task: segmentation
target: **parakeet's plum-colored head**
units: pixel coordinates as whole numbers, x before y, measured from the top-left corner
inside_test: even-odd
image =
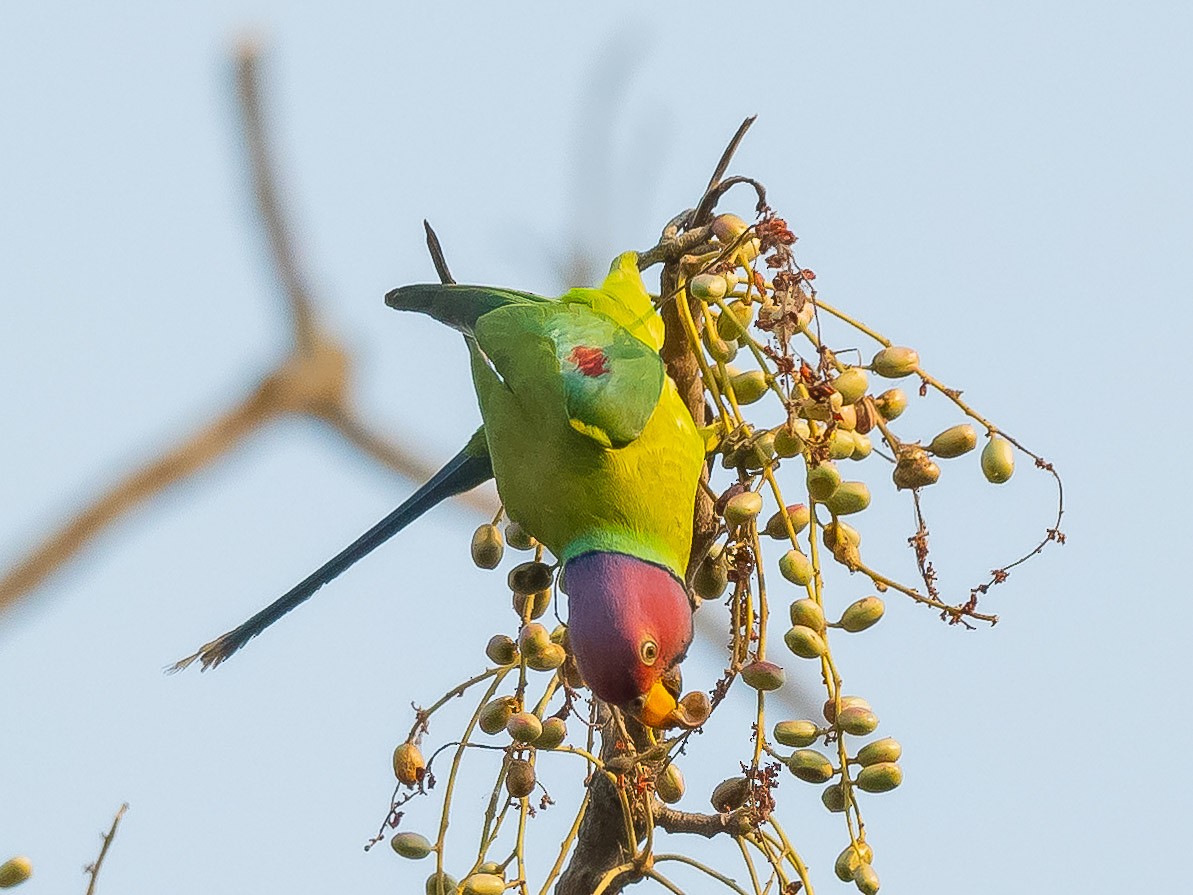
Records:
[[[610,552],[590,552],[571,559],[565,565],[563,587],[569,598],[568,638],[582,677],[594,694],[609,703],[633,709],[654,727],[675,703],[675,695],[667,696],[660,678],[682,659],[692,639],[692,609],[683,584],[666,568],[628,555]]]

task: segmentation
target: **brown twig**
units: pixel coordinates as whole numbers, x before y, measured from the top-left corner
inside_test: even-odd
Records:
[[[254,385],[240,403],[197,428],[195,432],[100,493],[0,576],[0,611],[5,610],[46,580],[113,523],[172,486],[181,483],[228,454],[269,421],[286,414],[313,417],[330,426],[351,445],[372,460],[412,480],[423,481],[435,471],[405,444],[382,435],[356,410],[350,398],[351,358],[349,351],[320,324],[280,200],[260,84],[260,47],[247,41],[237,48],[235,61],[236,91],[241,112],[242,138],[248,155],[258,218],[266,235],[274,268],[287,303],[294,348],[279,366]],[[459,499],[491,517],[497,505],[486,493],[469,492]]]
[[[94,895],[96,884],[101,866],[106,857],[117,830],[118,825],[129,807],[129,803],[123,803],[116,813],[107,834],[102,836],[103,842],[98,856],[95,862],[85,868],[85,872],[91,876],[85,895]]]

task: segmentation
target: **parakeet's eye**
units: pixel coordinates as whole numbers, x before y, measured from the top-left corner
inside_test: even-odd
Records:
[[[658,647],[655,641],[648,639],[643,641],[640,647],[640,657],[643,663],[649,666],[654,664],[658,657]]]

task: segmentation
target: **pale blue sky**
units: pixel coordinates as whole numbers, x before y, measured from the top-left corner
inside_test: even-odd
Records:
[[[422,245],[421,218],[436,224],[459,279],[556,292],[560,266],[577,239],[600,258],[649,245],[662,222],[697,197],[725,141],[745,114],[760,113],[734,167],[766,182],[824,296],[919,350],[926,365],[1059,465],[1068,485],[1067,547],[1048,552],[987,599],[998,628],[965,634],[891,597],[888,620],[838,651],[848,690],[866,695],[905,748],[905,786],[863,804],[885,892],[1170,891],[1182,884],[1189,793],[1187,668],[1188,416],[1189,250],[1193,246],[1192,11],[1186,3],[1056,2],[784,4],[757,14],[724,4],[417,4],[158,3],[0,4],[0,405],[7,426],[0,450],[0,560],[8,561],[79,499],[230,401],[280,354],[278,299],[247,194],[226,56],[233,37],[248,27],[268,41],[268,85],[298,237],[325,315],[360,352],[359,398],[376,420],[418,438],[429,458],[449,457],[478,421],[457,336],[383,308],[387,288],[434,276]],[[390,752],[410,724],[410,701],[426,703],[481,665],[487,635],[512,626],[501,579],[465,563],[472,516],[442,507],[212,675],[162,676],[161,667],[250,615],[391,508],[412,486],[364,464],[311,424],[273,425],[227,462],[117,527],[0,624],[0,856],[29,853],[38,873],[22,892],[83,892],[81,872],[121,800],[133,805],[100,880],[100,892],[412,892],[430,868],[359,848],[383,815],[391,785]],[[1002,490],[981,486],[971,463],[928,497],[941,568],[958,591],[1049,524],[1048,490],[1026,470]],[[830,870],[845,833],[809,788],[787,777],[779,800],[822,892],[842,891]],[[730,706],[694,750],[688,773],[693,811],[746,750],[747,714]],[[866,545],[908,579],[910,510],[901,502],[866,519]],[[574,765],[559,762],[546,778],[561,806],[534,821],[545,861],[576,790]],[[577,159],[602,129],[613,148],[600,183],[577,185]],[[480,789],[470,786],[453,829],[470,845]],[[714,678],[713,650],[698,648],[686,667],[691,685]],[[917,407],[907,431],[928,437],[951,418]],[[589,99],[595,82],[625,85],[610,114]],[[431,831],[430,799],[410,812],[411,827]],[[817,687],[809,668],[789,659],[789,675]]]

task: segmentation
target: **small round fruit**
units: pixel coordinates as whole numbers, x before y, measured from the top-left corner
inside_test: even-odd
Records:
[[[842,615],[838,624],[844,630],[851,633],[861,632],[876,624],[882,617],[885,611],[885,604],[878,596],[869,596],[858,600],[848,606]]]
[[[872,453],[873,447],[870,436],[854,431],[854,449],[850,459],[857,461],[865,459]]]
[[[541,624],[536,622],[531,622],[524,625],[519,633],[518,646],[521,653],[527,657],[536,654],[549,647],[551,643],[548,630]]]
[[[813,499],[822,502],[827,500],[841,483],[841,477],[839,472],[833,464],[828,462],[823,462],[818,465],[811,467],[807,473],[806,483],[809,494]]]
[[[710,600],[719,598],[724,592],[728,583],[729,564],[722,545],[717,544],[712,547],[700,565],[693,579],[693,589],[700,598]]]
[[[816,601],[810,598],[802,598],[791,603],[789,609],[792,626],[805,626],[819,633],[825,631],[826,623],[822,608]]]
[[[868,386],[868,378],[866,372],[861,367],[850,367],[841,373],[832,383],[837,392],[841,394],[843,405],[852,405],[866,394]]]
[[[542,733],[534,740],[533,744],[537,749],[550,750],[557,748],[565,740],[567,731],[566,722],[560,717],[551,717],[542,722]]]
[[[523,551],[534,549],[538,544],[537,540],[524,528],[519,523],[511,522],[506,525],[505,534],[506,541],[512,549]]]
[[[510,572],[508,578],[509,587],[513,592],[527,596],[533,595],[551,587],[553,573],[551,567],[544,563],[536,561],[528,561],[515,566]]]
[[[983,474],[989,482],[996,484],[1003,484],[1012,477],[1014,470],[1014,453],[1012,444],[1001,436],[995,435],[989,439],[982,452],[980,461]]]
[[[747,405],[755,403],[765,395],[768,389],[766,374],[759,370],[751,370],[731,376],[729,381],[732,387],[735,400],[740,405]]]
[[[859,842],[856,847],[852,843],[839,854],[834,866],[834,872],[842,882],[851,882],[855,871],[860,864],[870,862],[873,857],[872,848],[864,842]]]
[[[799,550],[792,548],[784,553],[779,562],[779,570],[784,578],[794,584],[801,586],[807,585],[812,579],[814,571],[812,564],[808,557]]]
[[[790,505],[772,515],[766,524],[764,532],[770,537],[781,540],[789,537],[786,520],[790,520],[792,528],[797,535],[810,523],[810,509],[803,503]]]
[[[463,885],[463,895],[502,895],[506,888],[504,878],[496,874],[482,873],[475,873],[465,879]]]
[[[506,696],[495,699],[483,705],[478,716],[478,725],[484,733],[491,735],[495,734],[505,729],[508,722],[513,715],[516,704],[515,698]]]
[[[531,712],[522,711],[511,715],[505,725],[507,731],[516,742],[530,744],[543,733],[543,726],[541,720]]]
[[[716,328],[719,335],[726,340],[740,340],[747,334],[749,325],[753,317],[753,306],[740,301],[735,301],[727,305],[729,311],[721,313],[716,322]]]
[[[536,776],[533,766],[527,761],[523,759],[514,759],[509,762],[507,770],[505,783],[507,791],[515,798],[522,798],[528,796],[534,789],[536,782]]]
[[[812,659],[822,657],[827,651],[827,645],[821,635],[811,628],[802,625],[792,627],[784,636],[785,643],[793,654],[801,658]]]
[[[762,495],[754,491],[743,491],[730,498],[726,503],[723,514],[727,524],[733,527],[744,525],[756,517],[762,508],[763,502]]]
[[[880,376],[887,378],[901,378],[911,374],[918,368],[919,360],[918,354],[914,349],[906,347],[889,347],[881,350],[875,355],[871,363],[871,369]]]
[[[928,446],[927,451],[939,457],[948,459],[961,456],[974,449],[977,443],[977,434],[973,426],[968,424],[960,424],[945,430],[934,437]]]
[[[715,217],[711,224],[712,233],[721,243],[731,244],[745,233],[748,227],[745,221],[738,216],[730,213],[723,213]]]
[[[10,888],[26,881],[32,876],[33,868],[29,858],[22,856],[18,856],[5,861],[0,867],[0,888]]]
[[[490,570],[495,568],[500,564],[504,550],[501,532],[496,525],[490,523],[479,526],[475,531],[471,543],[471,554],[474,564],[480,568]]]
[[[733,777],[723,781],[715,787],[710,799],[713,808],[722,813],[735,810],[745,804],[751,793],[751,784],[743,777]]]
[[[842,711],[852,706],[861,706],[868,710],[871,708],[867,700],[858,696],[842,696],[840,700]],[[834,722],[836,717],[836,703],[833,699],[829,699],[825,703],[822,711],[825,718],[830,724]]]
[[[880,882],[878,876],[869,863],[861,862],[854,871],[853,880],[858,890],[864,895],[877,895],[880,888]]]
[[[825,788],[822,792],[821,797],[822,802],[828,811],[835,813],[839,813],[845,811],[847,804],[844,789],[840,783],[834,783]]]
[[[394,835],[390,841],[392,849],[400,856],[415,860],[425,858],[434,850],[432,844],[424,835],[414,832],[401,832]]]
[[[426,770],[426,763],[418,747],[408,741],[399,745],[395,750],[393,756],[393,769],[398,780],[403,784],[409,786],[417,785],[422,779]]]
[[[425,895],[455,895],[458,889],[458,884],[455,878],[446,873],[432,873],[427,879],[425,883]]]
[[[904,452],[897,461],[892,474],[892,479],[898,489],[914,489],[928,486],[939,480],[940,474],[940,468],[921,448]]]
[[[894,737],[887,737],[867,744],[860,749],[855,759],[861,766],[868,766],[880,763],[889,763],[898,761],[902,753],[901,745]]]
[[[851,514],[863,511],[870,505],[871,498],[870,491],[864,482],[848,481],[841,483],[825,503],[830,512],[838,516]]]
[[[550,606],[553,593],[551,589],[547,588],[529,596],[516,592],[512,593],[512,604],[515,614],[520,618],[525,617],[527,608],[526,603],[530,600],[529,615],[530,619],[537,619],[544,615]]]
[[[490,638],[485,650],[486,656],[497,665],[506,666],[514,663],[518,656],[517,645],[513,639],[503,634],[497,634]]]
[[[724,297],[727,291],[727,284],[724,277],[714,274],[704,273],[699,274],[688,281],[688,291],[693,297],[706,302],[711,302]]]
[[[872,710],[859,706],[850,706],[841,709],[837,719],[837,724],[843,732],[856,736],[864,736],[874,732],[880,721]]]
[[[777,455],[782,458],[791,458],[801,455],[804,449],[804,440],[797,432],[784,425],[775,430],[774,448]]]
[[[786,765],[793,775],[806,782],[813,783],[824,783],[831,779],[834,774],[834,769],[829,759],[821,753],[812,749],[799,749],[785,760]]]
[[[527,667],[537,671],[549,671],[559,668],[567,658],[567,653],[563,646],[553,643],[548,643],[546,647],[534,654],[526,654]]]
[[[833,460],[838,460],[851,458],[855,445],[851,432],[843,428],[839,427],[833,430],[829,438],[829,457]]]
[[[872,793],[883,793],[894,789],[900,785],[903,779],[903,773],[901,767],[893,762],[880,762],[863,767],[857,776],[856,785],[864,791]]]
[[[781,688],[785,679],[784,668],[774,663],[763,660],[757,660],[742,668],[741,673],[742,680],[749,686],[759,691],[771,691]]]
[[[808,720],[782,721],[775,725],[773,733],[775,740],[784,746],[801,747],[809,746],[822,736],[824,732],[815,722]]]
[[[656,791],[664,803],[675,804],[682,798],[685,788],[684,779],[678,767],[672,762],[665,767],[656,777],[655,786]]]
[[[886,421],[891,421],[899,417],[906,409],[908,405],[908,400],[904,391],[898,388],[892,388],[884,392],[874,399],[875,408]]]
[[[857,530],[845,522],[839,520],[835,520],[824,527],[823,531],[822,540],[827,549],[834,552],[843,545],[860,546],[861,536]]]
[[[774,436],[772,432],[764,431],[752,438],[744,448],[742,454],[742,461],[747,469],[761,469],[769,465],[775,455],[774,448]]]

